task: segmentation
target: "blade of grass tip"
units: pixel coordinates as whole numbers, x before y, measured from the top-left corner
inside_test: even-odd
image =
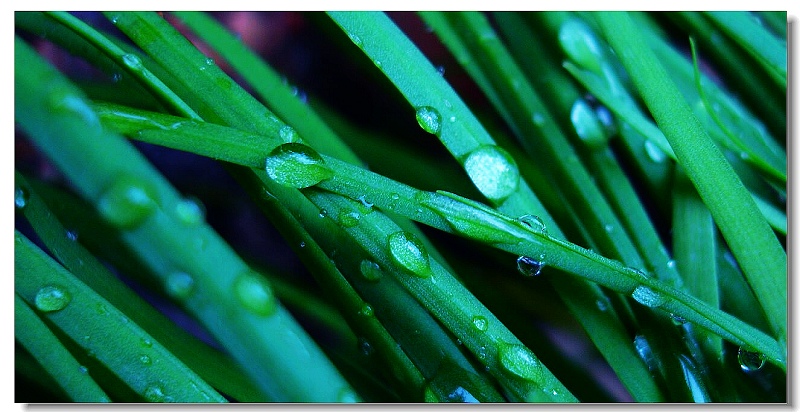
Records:
[[[201,215],[187,211],[185,201],[165,179],[122,137],[103,130],[96,115],[87,104],[80,92],[17,37],[15,73],[17,119],[21,127],[71,180],[81,194],[97,204],[103,217],[121,229],[127,242],[166,282],[178,276],[188,280],[190,287],[182,294],[184,306],[197,316],[269,395],[271,399],[294,399],[308,401],[334,401],[354,398],[353,392],[311,339],[278,303],[264,280],[241,260],[203,220]],[[284,371],[280,379],[265,371]],[[268,331],[282,330],[276,335]]]
[[[73,402],[103,403],[110,402],[109,398],[87,372],[85,368],[75,359],[31,308],[19,295],[15,293],[14,312],[14,330],[15,340],[21,343],[25,348],[48,373]]]
[[[403,184],[346,163],[320,155],[304,145],[293,145],[286,154],[276,153],[274,169],[307,173],[306,167],[289,161],[280,160],[282,156],[300,153],[316,160],[308,166],[314,171],[324,167],[325,175],[317,175],[318,187],[346,196],[356,201],[365,196],[374,202],[374,207],[401,215],[441,230],[467,237],[520,256],[545,256],[548,264],[628,295],[641,286],[654,292],[659,297],[651,303],[667,313],[674,313],[739,345],[747,344],[764,352],[772,362],[783,366],[785,361],[778,343],[769,337],[725,313],[709,307],[698,300],[645,275],[640,270],[626,267],[620,263],[603,257],[591,251],[547,235],[545,228],[534,220],[525,222],[505,216],[477,202],[444,192],[436,193],[420,191]],[[184,150],[201,145],[205,138],[212,142],[228,138],[240,143],[235,134],[240,132],[220,125],[202,124],[202,130],[194,132],[184,138],[165,138],[170,144],[177,143],[173,148]],[[168,132],[143,122],[152,137],[193,132],[188,126]],[[282,143],[276,135],[266,136],[264,140],[271,147],[277,147]],[[241,151],[254,151],[241,144]],[[244,166],[256,167],[257,163]]]
[[[135,391],[150,402],[225,402],[224,398],[139,327],[106,301],[77,279],[19,232],[15,232],[15,290],[28,304],[32,305],[93,357],[100,361],[127,383]],[[142,345],[149,340],[150,346]]]
[[[55,217],[60,213],[47,207],[35,189],[17,172],[15,176],[15,185],[20,201],[17,205],[17,210],[22,212],[45,245],[61,263],[80,280],[85,283],[146,331],[210,384],[235,399],[243,401],[256,401],[260,399],[257,391],[230,358],[204,344],[181,329],[176,329],[173,323],[119,280],[93,255],[86,250],[65,228]],[[57,201],[64,202],[70,213],[75,213],[76,208],[90,206],[62,196]],[[82,242],[95,234],[77,227],[71,229],[79,233]],[[87,219],[101,219],[95,214],[90,214]]]
[[[786,253],[756,206],[749,193],[735,174],[722,154],[705,132],[662,67],[639,35],[629,16],[623,13],[606,12],[598,14],[598,19],[609,42],[630,74],[645,102],[675,151],[679,164],[683,167],[711,212],[719,228],[738,260],[760,303],[767,313],[773,332],[782,343],[786,340]]]
[[[785,90],[787,83],[787,56],[786,43],[770,33],[767,29],[756,22],[751,13],[740,11],[708,11],[704,13],[720,28],[741,47],[747,51],[754,60],[758,62],[774,81]]]

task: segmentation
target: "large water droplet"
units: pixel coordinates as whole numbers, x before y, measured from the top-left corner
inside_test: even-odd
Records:
[[[123,229],[132,229],[143,223],[157,209],[157,204],[155,192],[147,182],[130,176],[123,176],[116,179],[111,185],[101,196],[98,202],[98,208],[101,215],[111,224]]]
[[[194,198],[187,198],[178,202],[175,207],[176,215],[180,221],[189,226],[195,226],[199,224],[203,221],[205,214],[205,209],[201,202]]]
[[[245,308],[251,312],[261,316],[267,316],[273,314],[277,309],[277,302],[268,284],[256,273],[251,270],[247,270],[236,279],[234,283],[234,294]]]
[[[763,354],[755,351],[740,347],[738,351],[738,361],[742,370],[747,372],[751,371],[755,371],[761,369],[764,365],[766,361],[766,356]]]
[[[503,200],[509,196],[517,189],[520,178],[518,168],[514,160],[505,150],[493,145],[486,145],[478,148],[470,153],[464,161],[464,167],[467,173],[480,192],[489,199],[496,202]]]
[[[286,143],[275,148],[266,158],[266,171],[269,177],[282,185],[299,189],[315,185],[334,176],[333,171],[327,167],[321,155],[309,147],[299,143]]]
[[[602,72],[602,55],[600,45],[595,35],[589,27],[583,21],[576,19],[570,19],[563,24],[559,30],[558,37],[560,46],[568,57],[580,66],[598,74]]]
[[[408,272],[419,277],[429,277],[431,272],[428,254],[424,246],[414,234],[407,232],[402,231],[391,234],[388,238],[388,246],[392,260]]]
[[[597,117],[595,111],[588,105],[584,99],[580,99],[575,101],[571,109],[570,118],[572,124],[578,136],[589,148],[596,149],[606,146],[608,139],[605,132],[605,129]]]
[[[43,312],[52,312],[64,309],[71,302],[71,295],[64,287],[55,285],[48,285],[39,289],[34,299],[34,303],[37,309]]]
[[[29,192],[25,189],[18,186],[15,190],[15,207],[19,209],[23,208],[27,205],[29,197]]]
[[[534,232],[544,234],[548,234],[546,226],[542,219],[538,216],[532,215],[524,215],[520,217],[519,216],[518,221],[526,227]]]
[[[479,315],[475,315],[472,319],[472,323],[475,328],[479,331],[484,332],[488,329],[489,325],[489,323],[487,319],[483,316]]]
[[[378,264],[369,260],[363,260],[360,264],[360,271],[364,278],[369,281],[375,282],[381,279],[383,272]]]
[[[526,276],[538,276],[543,268],[546,264],[544,261],[544,256],[542,253],[539,260],[534,259],[526,256],[522,256],[518,257],[517,262],[517,267],[520,273]]]
[[[646,286],[640,285],[633,290],[632,296],[635,300],[643,305],[650,307],[657,307],[662,305],[667,302],[668,298],[662,294],[653,290]]]
[[[441,115],[435,108],[428,106],[423,106],[416,109],[416,119],[421,128],[427,132],[433,134],[438,135],[441,129]]]
[[[165,283],[167,294],[174,298],[182,300],[188,298],[192,293],[194,286],[194,280],[192,276],[185,272],[181,271],[176,271],[167,275]]]
[[[501,367],[508,372],[521,379],[533,381],[540,381],[544,373],[542,365],[531,351],[523,345],[517,344],[500,343],[498,346],[498,356]]]

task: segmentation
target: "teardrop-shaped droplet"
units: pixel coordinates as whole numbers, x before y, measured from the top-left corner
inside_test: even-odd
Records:
[[[358,313],[362,316],[366,317],[370,317],[374,316],[374,310],[370,304],[364,303]]]
[[[148,183],[137,178],[129,176],[123,176],[116,179],[111,185],[101,196],[98,202],[98,208],[101,215],[111,224],[122,229],[132,229],[143,223],[147,218],[153,214],[158,206],[155,192]]]
[[[388,247],[392,260],[408,272],[419,277],[427,277],[431,276],[430,264],[428,254],[424,246],[418,238],[410,232],[401,231],[391,234],[388,238]]]
[[[518,168],[514,160],[505,150],[493,145],[484,145],[471,152],[464,161],[464,167],[470,178],[482,194],[492,201],[499,202],[511,195],[518,187],[520,177]]]
[[[487,319],[483,316],[479,315],[475,315],[472,319],[472,323],[475,328],[476,329],[481,332],[485,332],[488,328],[489,327],[489,323]]]
[[[517,262],[517,267],[519,272],[526,276],[538,276],[543,268],[546,264],[543,259],[544,255],[540,255],[542,259],[538,260],[525,256],[518,257]]]
[[[438,135],[441,130],[441,115],[435,108],[428,106],[423,106],[416,109],[416,118],[418,123],[422,129],[431,134]]]
[[[360,264],[360,271],[365,279],[372,282],[376,282],[382,278],[383,274],[382,270],[378,264],[372,261],[368,260],[363,260]]]
[[[299,189],[315,185],[334,176],[333,171],[327,167],[321,155],[309,147],[299,143],[286,143],[274,149],[266,158],[266,171],[269,177],[282,185]]]
[[[251,312],[261,316],[267,316],[273,314],[277,309],[277,302],[269,285],[256,273],[251,270],[247,270],[236,279],[234,283],[234,294],[245,308]]]
[[[518,221],[528,228],[534,232],[544,234],[548,234],[546,226],[542,219],[538,216],[534,215],[524,215],[520,217],[519,216]]]
[[[540,381],[544,373],[543,367],[533,353],[525,346],[518,344],[499,343],[498,348],[498,356],[501,367],[506,371],[519,378],[531,381]]]
[[[122,60],[124,65],[135,71],[140,71],[144,68],[141,59],[137,56],[131,53],[127,53],[122,56]]]
[[[579,138],[590,148],[595,149],[601,148],[607,145],[608,141],[608,137],[605,132],[605,128],[597,117],[595,111],[588,105],[584,99],[577,99],[571,108],[570,119],[574,129]]]
[[[747,372],[751,371],[755,371],[761,369],[764,365],[766,361],[766,356],[761,353],[740,347],[738,351],[738,361],[740,366],[742,370]]]
[[[27,190],[21,187],[17,187],[15,190],[15,207],[19,209],[23,208],[28,204],[29,194]]]
[[[182,271],[176,271],[167,275],[165,283],[167,294],[174,298],[182,300],[188,298],[191,294],[194,288],[194,278],[189,274]]]
[[[175,207],[175,212],[177,217],[180,221],[188,226],[195,226],[201,223],[205,216],[205,209],[201,202],[194,198],[187,198],[178,202]]]
[[[646,286],[642,285],[635,288],[631,296],[638,302],[643,305],[650,307],[657,307],[662,305],[667,302],[668,298],[662,294],[653,290]]]
[[[52,312],[64,309],[71,302],[71,295],[64,287],[56,285],[48,285],[39,289],[34,299],[34,303],[37,309],[43,312]]]

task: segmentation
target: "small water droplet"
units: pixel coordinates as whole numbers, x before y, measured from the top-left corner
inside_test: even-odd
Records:
[[[667,263],[667,267],[670,268],[675,268],[676,266],[676,261],[674,260],[669,260]]]
[[[111,79],[112,83],[118,83],[122,78],[122,74],[118,72],[116,72],[112,74],[112,78]]]
[[[548,233],[546,226],[542,219],[538,216],[534,215],[522,215],[517,220],[524,226],[535,233],[546,234]]]
[[[197,198],[189,198],[183,199],[176,204],[175,209],[176,216],[180,221],[188,226],[197,226],[202,222],[205,216],[205,207]]]
[[[360,315],[366,317],[370,317],[374,316],[374,311],[371,305],[364,303],[360,309],[358,313]]]
[[[373,261],[367,260],[362,260],[360,264],[360,271],[366,280],[374,282],[380,280],[383,275],[383,273],[379,265]]]
[[[320,218],[324,218],[328,216],[328,211],[325,209],[321,209],[319,215]]]
[[[147,182],[131,176],[123,176],[116,179],[111,185],[101,196],[98,202],[98,208],[101,215],[111,224],[121,229],[132,229],[143,223],[157,208],[155,192]]]
[[[350,387],[346,387],[341,389],[337,395],[337,403],[354,403],[359,402],[358,396]]]
[[[333,171],[326,166],[323,157],[308,146],[298,143],[286,143],[274,149],[266,158],[266,171],[269,177],[282,185],[300,189],[315,185],[334,176]]]
[[[23,208],[27,205],[29,197],[29,192],[25,189],[18,186],[15,190],[15,207],[19,209]]]
[[[358,341],[358,345],[361,352],[363,354],[366,356],[371,356],[374,352],[374,347],[364,338],[359,336]]]
[[[371,203],[366,200],[366,195],[362,195],[358,197],[357,200],[361,202],[361,203],[366,209],[370,209],[373,207],[374,203]]]
[[[400,199],[400,195],[397,193],[392,193],[391,198],[393,200],[398,200]]]
[[[668,298],[662,294],[653,290],[646,286],[642,285],[636,287],[631,296],[638,302],[643,305],[650,307],[657,307],[662,305],[667,302]]]
[[[505,150],[493,145],[483,145],[471,152],[464,161],[464,167],[470,178],[482,194],[494,202],[500,202],[509,196],[517,189],[520,178],[518,168],[514,160]]]
[[[525,256],[520,256],[517,260],[517,267],[519,272],[526,276],[538,276],[545,265],[545,262],[542,260],[536,260],[532,258]],[[544,257],[541,254],[540,257]]]
[[[106,315],[108,314],[108,310],[107,306],[103,303],[97,303],[96,307],[95,309],[98,314],[102,315]]]
[[[152,360],[151,360],[150,356],[142,354],[141,356],[140,354],[139,361],[143,364],[148,365],[152,364]]]
[[[506,371],[519,378],[531,381],[541,381],[544,372],[541,364],[530,350],[523,345],[517,344],[500,343],[498,346],[498,356],[501,367]]]
[[[570,119],[574,129],[579,138],[590,148],[595,149],[606,146],[608,139],[605,132],[605,128],[597,117],[595,112],[584,99],[577,99],[571,108]]]
[[[213,58],[208,57],[205,59],[205,63],[207,66],[211,66],[215,64],[215,62]]]
[[[175,271],[167,275],[165,281],[166,291],[168,295],[176,299],[182,300],[188,298],[191,294],[194,288],[194,278],[188,273],[181,271]]]
[[[755,371],[761,369],[764,365],[766,361],[766,356],[763,354],[755,351],[740,347],[737,354],[738,361],[742,370],[746,372]]]
[[[542,114],[537,112],[533,114],[532,119],[533,123],[538,126],[542,126],[545,122],[545,116]]]
[[[472,319],[472,323],[475,328],[479,331],[484,332],[488,329],[489,325],[489,323],[487,319],[483,316],[479,315],[475,315]]]
[[[678,315],[671,313],[670,312],[670,317],[673,324],[677,326],[683,325],[687,323],[686,319]]]
[[[430,277],[431,273],[430,264],[427,251],[424,246],[414,234],[403,231],[391,234],[388,238],[388,247],[392,260],[401,267],[411,274],[420,277]]]
[[[135,71],[140,71],[144,69],[142,62],[140,58],[134,54],[130,53],[125,53],[122,57],[123,64]]]
[[[348,33],[348,35],[352,42],[359,47],[361,47],[363,43],[360,37],[357,35],[353,33]]]
[[[79,372],[83,374],[88,374],[88,368],[86,366],[80,365],[79,368]]]
[[[440,76],[444,76],[445,72],[445,70],[444,66],[439,65],[436,69]]]
[[[648,368],[650,372],[656,371],[656,361],[649,344],[646,339],[643,335],[637,335],[634,339],[634,346],[636,350],[640,357]]]
[[[609,309],[610,303],[607,298],[601,298],[596,301],[596,304],[598,308],[601,312],[604,312]]]
[[[451,116],[449,120],[452,124],[453,123],[456,121],[456,117],[455,116]]]
[[[645,151],[651,160],[656,163],[662,163],[666,158],[666,154],[654,143],[650,140],[645,140],[644,145]]]
[[[382,62],[379,60],[374,60],[373,63],[374,63],[376,67],[381,68],[382,66]]]
[[[78,232],[74,230],[67,230],[65,234],[67,239],[71,241],[77,241],[78,239]]]
[[[243,306],[251,312],[261,316],[267,316],[273,314],[277,309],[277,302],[268,284],[262,279],[260,275],[248,269],[236,279],[233,286],[235,295]]]
[[[342,210],[339,216],[339,223],[344,227],[350,228],[357,226],[361,218],[361,214],[356,211],[352,211]]]
[[[163,402],[168,402],[172,399],[165,394],[163,388],[157,384],[153,384],[148,386],[145,390],[143,394],[146,400],[150,402],[162,403]]]
[[[300,248],[304,248],[306,245],[306,243],[304,242],[300,242],[299,246]]]
[[[153,345],[153,343],[151,339],[147,338],[142,338],[140,342],[141,346],[148,348],[152,347]]]
[[[113,15],[110,20],[111,20],[112,24],[117,24],[119,19],[119,15]]]
[[[49,285],[40,288],[35,296],[34,301],[36,308],[43,312],[52,312],[64,309],[71,302],[71,294],[63,287],[55,285]]]
[[[418,123],[422,129],[431,134],[438,135],[441,129],[441,115],[435,108],[428,106],[423,106],[416,109],[416,118]]]
[[[605,231],[608,233],[609,233],[613,232],[614,228],[615,227],[611,224],[606,224],[604,227]]]
[[[297,133],[291,126],[285,125],[279,129],[279,135],[282,140],[286,143],[295,143],[300,141],[299,135]]]

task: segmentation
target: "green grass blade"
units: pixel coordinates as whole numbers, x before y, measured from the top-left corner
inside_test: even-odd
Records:
[[[33,305],[61,330],[93,357],[105,365],[129,385],[138,394],[151,402],[225,402],[224,398],[133,322],[49,257],[22,234],[15,232],[15,290],[28,304]]]
[[[719,150],[709,138],[672,82],[638,33],[629,16],[623,13],[600,13],[598,17],[605,34],[611,45],[617,52],[653,115],[675,151],[679,164],[685,168],[687,174],[708,206],[719,228],[738,260],[760,303],[767,313],[774,334],[783,342],[786,338],[786,253],[756,206],[749,193],[735,174]]]
[[[109,398],[81,365],[60,342],[45,324],[19,295],[15,294],[14,310],[15,340],[21,343],[36,360],[58,384],[61,388],[73,402],[88,402],[93,403],[110,402]]]

